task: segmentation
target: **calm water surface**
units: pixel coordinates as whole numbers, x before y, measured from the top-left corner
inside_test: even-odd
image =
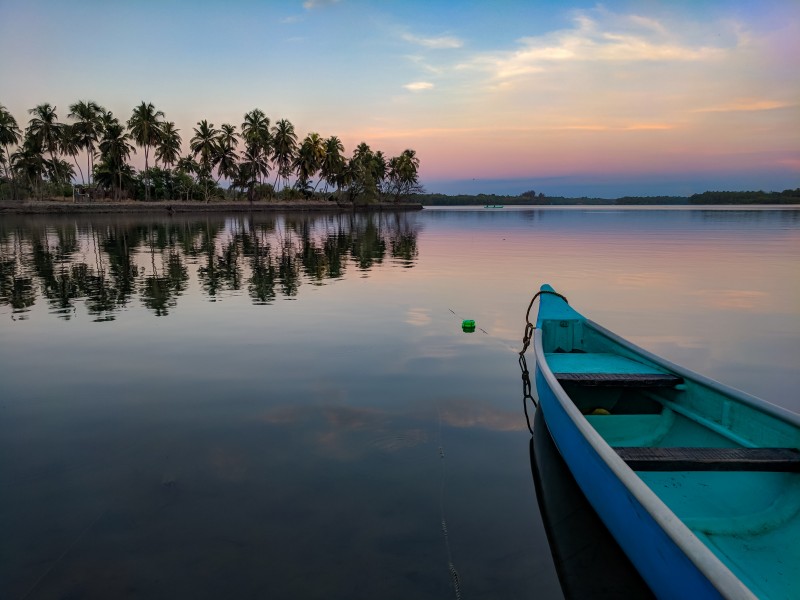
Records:
[[[795,411],[800,411],[800,268],[800,210],[427,209],[417,214],[338,215],[5,217],[0,226],[0,598],[264,598],[558,598],[561,594],[536,504],[517,356],[527,303],[540,282],[549,282],[588,316],[658,354]],[[462,333],[460,320],[476,319],[478,331]]]

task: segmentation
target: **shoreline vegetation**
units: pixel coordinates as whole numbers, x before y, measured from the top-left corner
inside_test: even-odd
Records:
[[[182,155],[184,145],[180,130],[150,103],[140,102],[125,122],[92,100],[71,103],[66,121],[59,120],[57,107],[45,102],[29,110],[28,124],[23,131],[15,118],[0,102],[0,203],[31,206],[37,202],[67,200],[76,205],[95,207],[109,203],[166,201],[183,205],[195,202],[305,202],[331,205],[362,206],[403,203],[411,194],[424,192],[418,178],[419,160],[413,148],[391,158],[362,141],[347,158],[342,141],[335,135],[325,138],[312,131],[300,140],[293,124],[285,118],[273,122],[258,107],[244,114],[240,127],[226,122],[218,128],[204,119],[198,122],[188,143],[189,153]],[[129,161],[136,147],[143,151],[144,169],[137,171]]]
[[[171,214],[184,213],[231,213],[254,212],[337,212],[358,210],[373,211],[407,211],[422,210],[423,205],[415,202],[374,202],[366,204],[358,204],[319,200],[302,200],[298,201],[276,200],[251,203],[244,201],[232,201],[222,200],[209,202],[162,200],[145,202],[132,200],[120,201],[74,202],[70,200],[45,199],[20,202],[0,202],[0,214],[46,214],[163,213]]]
[[[409,198],[425,206],[546,206],[571,206],[575,205],[598,206],[683,206],[722,205],[785,205],[800,204],[800,188],[775,192],[753,191],[709,191],[685,197],[681,196],[627,196],[614,199],[607,198],[546,196],[542,193],[537,194],[532,190],[516,196],[488,194],[470,195],[415,194]]]

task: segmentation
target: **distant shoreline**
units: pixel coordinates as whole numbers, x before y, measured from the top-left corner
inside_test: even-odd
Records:
[[[277,212],[282,211],[315,212],[387,211],[413,211],[422,210],[423,206],[419,203],[376,203],[364,205],[329,202],[310,202],[306,201],[288,202],[209,202],[162,201],[148,202],[136,201],[82,202],[43,200],[44,201],[8,202],[0,202],[0,214],[83,214],[124,213],[164,213],[168,214],[187,213],[256,212]]]
[[[726,205],[800,205],[800,188],[778,192],[750,191],[735,192],[725,191],[709,191],[689,196],[627,196],[611,199],[607,198],[547,196],[531,191],[515,196],[488,194],[468,195],[420,194],[411,195],[411,199],[428,206],[496,206],[500,205],[515,206],[703,206]]]

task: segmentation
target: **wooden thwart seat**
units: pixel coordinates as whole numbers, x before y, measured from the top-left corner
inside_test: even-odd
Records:
[[[683,382],[682,378],[653,366],[615,354],[605,353],[567,353],[555,352],[546,355],[548,364],[558,381],[562,383],[573,383],[583,386],[606,387],[672,387]]]
[[[617,453],[634,471],[751,471],[800,472],[800,451],[795,448],[718,448],[696,447],[614,447]]]
[[[673,387],[678,384],[683,383],[683,379],[674,375],[666,373],[662,374],[656,373],[650,374],[638,373],[634,374],[624,373],[555,373],[556,379],[562,383],[577,383],[584,386],[603,387],[637,387],[642,388]]]

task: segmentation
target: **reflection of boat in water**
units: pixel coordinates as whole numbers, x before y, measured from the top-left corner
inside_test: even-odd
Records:
[[[720,384],[650,354],[580,315],[547,285],[543,287],[534,341],[539,409],[558,450],[589,502],[654,593],[660,598],[800,598],[800,580],[796,570],[800,557],[800,416]]]
[[[537,410],[535,415],[530,450],[531,465],[539,505],[563,593],[567,599],[624,599],[653,598],[652,593],[585,498],[555,446],[544,422],[542,412]]]

